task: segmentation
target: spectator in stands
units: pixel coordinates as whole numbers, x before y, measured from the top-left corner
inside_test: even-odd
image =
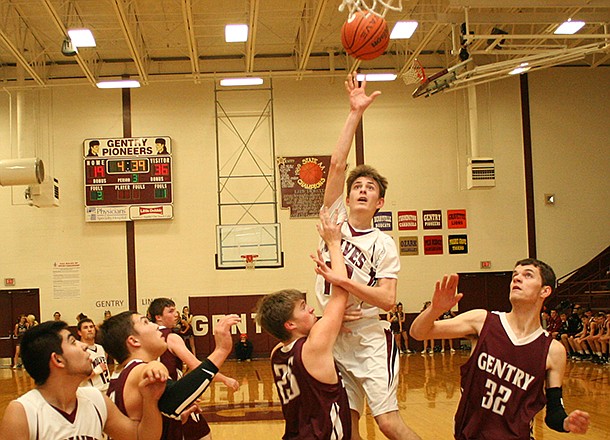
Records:
[[[549,317],[547,320],[547,325],[546,330],[550,333],[553,338],[556,338],[559,333],[559,329],[561,328],[562,322],[560,317],[558,314],[556,309],[551,309]]]
[[[576,356],[576,352],[573,348],[571,342],[575,336],[582,331],[582,325],[581,316],[583,312],[582,307],[578,304],[574,304],[572,309],[572,313],[567,319],[567,332],[561,335],[561,341],[565,348],[570,358],[574,358]]]

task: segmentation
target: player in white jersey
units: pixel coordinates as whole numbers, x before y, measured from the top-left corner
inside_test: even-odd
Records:
[[[379,321],[379,312],[390,310],[396,301],[397,274],[400,269],[400,264],[393,239],[372,226],[372,220],[376,212],[383,206],[387,180],[371,167],[362,164],[351,171],[347,179],[347,196],[343,195],[347,159],[356,129],[365,110],[381,92],[376,91],[367,97],[365,90],[366,81],[359,85],[355,73],[348,76],[345,84],[350,100],[350,111],[332,155],[324,198],[324,205],[332,212],[338,211],[342,229],[342,248],[348,275],[336,285],[350,293],[347,310],[354,320],[345,324],[349,331],[340,334],[335,345],[334,355],[343,376],[352,412],[352,439],[359,439],[358,420],[364,412],[365,398],[381,431],[389,439],[419,439],[417,435],[405,425],[399,414],[396,395],[399,363],[399,349],[395,344],[387,321]],[[319,275],[316,281],[316,294],[321,307],[326,308],[332,287]],[[329,261],[327,250],[322,243],[323,259]]]
[[[104,348],[99,344],[95,344],[96,330],[95,324],[90,318],[86,318],[78,322],[77,327],[81,342],[87,344],[87,351],[91,359],[93,371],[90,377],[81,383],[81,386],[92,386],[105,393],[108,388],[110,380],[108,369],[107,358]]]
[[[28,438],[32,440],[39,439],[65,439],[74,438],[74,433],[78,432],[78,438],[97,439],[103,439],[102,428],[106,423],[107,413],[103,395],[92,387],[79,387],[77,391],[77,411],[73,414],[65,414],[47,402],[38,389],[33,389],[15,400],[22,405],[26,413],[30,436]]]
[[[79,388],[79,384],[91,374],[92,368],[85,344],[77,341],[69,331],[66,323],[62,321],[47,321],[28,330],[24,335],[21,345],[24,366],[36,384],[36,388],[9,403],[0,425],[0,440],[75,439],[86,439],[101,440],[103,431],[116,440],[154,439],[160,437],[162,428],[161,415],[157,407],[158,402],[164,390],[167,377],[161,371],[152,369],[140,384],[140,392],[146,397],[141,420],[135,421],[123,415],[112,401],[95,388]]]

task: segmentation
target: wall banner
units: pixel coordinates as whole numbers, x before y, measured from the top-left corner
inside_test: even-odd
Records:
[[[442,215],[441,210],[423,210],[422,213],[423,225],[423,229],[427,230],[434,229],[442,229]]]
[[[382,212],[380,211],[375,214],[373,218],[373,226],[383,231],[390,231],[393,229],[392,222],[392,212]]]
[[[282,204],[282,208],[290,209],[290,218],[318,218],[320,210],[323,204],[324,193],[330,161],[330,156],[298,156],[294,157],[277,157],[276,161],[279,171]]]
[[[443,237],[440,235],[436,235],[432,236],[423,236],[424,250],[424,255],[439,255],[443,254]]]
[[[418,236],[399,236],[399,240],[400,256],[415,256],[419,254],[418,240]]]
[[[448,229],[463,229],[467,228],[466,210],[462,209],[460,210],[447,210],[447,225]]]
[[[460,235],[448,235],[448,244],[449,254],[468,254],[468,239],[466,234],[462,234]]]
[[[414,211],[398,211],[398,230],[417,230],[418,226],[417,211],[413,210]]]

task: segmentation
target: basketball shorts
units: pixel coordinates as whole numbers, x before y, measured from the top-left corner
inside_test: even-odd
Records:
[[[365,399],[374,417],[399,409],[396,395],[398,383],[399,361],[399,353],[390,330],[388,322],[374,319],[364,319],[348,324],[351,333],[341,332],[335,344],[333,354],[341,372],[348,396],[351,408],[363,416]]]

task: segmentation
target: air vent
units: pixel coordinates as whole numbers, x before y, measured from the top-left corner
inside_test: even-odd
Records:
[[[467,168],[467,188],[470,189],[474,188],[495,187],[495,169],[494,160],[491,158],[473,158],[469,160]]]

